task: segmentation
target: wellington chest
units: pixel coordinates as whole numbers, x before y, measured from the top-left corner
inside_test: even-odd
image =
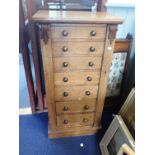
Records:
[[[70,136],[89,135],[97,133],[101,126],[101,118],[104,105],[104,101],[106,93],[108,73],[111,63],[117,28],[117,25],[123,22],[121,18],[116,17],[103,13],[87,12],[65,11],[38,11],[33,17],[33,25],[37,28],[36,35],[39,42],[39,46],[41,50],[46,95],[46,99],[48,107],[49,127],[48,134],[49,138],[53,138]]]

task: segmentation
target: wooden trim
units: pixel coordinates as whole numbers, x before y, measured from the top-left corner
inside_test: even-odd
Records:
[[[38,101],[37,110],[42,111],[43,111],[44,104],[43,95],[41,81],[42,83],[41,78],[41,73],[40,68],[39,57],[37,43],[36,34],[36,30],[35,23],[31,22],[33,23],[30,23],[29,28],[32,46],[32,49],[33,53],[32,51],[34,66],[35,74],[36,82],[36,86]]]
[[[112,33],[115,31],[117,31],[117,25],[108,25],[107,28],[106,40],[104,52],[103,57],[104,57],[103,60],[104,60],[102,64],[102,66],[99,84],[98,97],[97,96],[96,110],[94,124],[96,126],[100,126],[100,120],[101,118],[104,105],[104,102],[106,94],[107,83],[109,72],[110,67],[112,59],[113,49],[114,49],[115,37],[116,33]]]
[[[20,44],[22,52],[23,59],[25,71],[26,78],[28,90],[30,99],[30,104],[32,111],[33,114],[35,111],[35,104],[36,106],[35,100],[36,102],[35,96],[34,87],[31,68],[30,64],[29,53],[28,47],[25,44],[24,38],[22,30],[20,30]]]
[[[19,0],[19,28],[24,28],[25,24],[24,15],[22,4],[22,0]]]
[[[25,71],[26,79],[28,90],[30,100],[30,104],[32,113],[35,113],[36,99],[34,88],[34,85],[32,75],[31,67],[30,63],[29,52],[28,45],[25,39],[25,23],[23,9],[22,4],[22,0],[20,0],[19,3],[19,12],[20,16],[19,21],[20,19],[19,26],[19,39],[20,49],[22,54],[24,66]]]
[[[72,24],[70,23],[79,24],[81,23],[86,24],[117,24],[115,25],[124,23],[123,22],[123,19],[120,17],[113,16],[109,14],[101,12],[96,12],[95,14],[90,12],[83,12],[85,11],[78,12],[78,14],[74,11],[63,11],[45,10],[38,10],[32,17],[33,21],[36,21],[42,23],[52,23],[65,23]],[[113,35],[112,33],[114,32],[111,32],[112,36]],[[54,14],[53,15],[53,16],[50,15]],[[91,15],[94,14],[94,16]]]
[[[127,52],[128,54],[131,50],[130,49],[131,43],[131,39],[116,39],[114,49],[114,53]]]
[[[106,12],[106,8],[105,5],[108,0],[98,0],[97,6],[97,10],[98,12],[102,12],[102,11]]]
[[[19,0],[19,41],[23,39],[22,36],[23,38],[23,34],[20,33],[23,33],[23,31],[25,24],[24,19],[24,15],[22,3],[22,0]],[[19,44],[19,53],[21,53],[23,47],[22,46],[20,42]]]
[[[27,12],[28,21],[31,22],[32,17],[35,12],[36,12],[35,1],[36,0],[26,0]]]
[[[46,100],[48,108],[49,121],[50,127],[53,129],[51,130],[56,130],[56,111],[54,96],[54,76],[50,76],[54,74],[53,62],[52,55],[53,54],[48,51],[52,51],[51,39],[49,39],[49,36],[51,36],[50,25],[51,24],[39,24],[39,29],[40,33],[39,37],[40,39],[40,43],[42,51],[42,56],[44,72],[44,76],[46,80],[45,79],[46,96]]]

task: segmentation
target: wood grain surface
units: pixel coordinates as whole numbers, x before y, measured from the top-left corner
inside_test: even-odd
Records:
[[[90,100],[75,101],[60,102],[56,102],[56,108],[57,114],[62,114],[73,113],[94,112],[95,110],[96,99],[88,99]]]
[[[86,114],[79,114],[69,115],[71,114],[61,115],[57,116],[57,125],[58,127],[63,126],[65,127],[70,126],[75,126],[88,125],[92,125],[93,123],[94,117],[94,113],[88,113]],[[65,125],[65,121],[67,122]]]
[[[32,17],[32,19],[35,21],[46,22],[50,22],[55,23],[53,22],[60,23],[65,23],[63,22],[72,23],[95,23],[102,24],[100,23],[111,24],[119,24],[123,23],[123,19],[119,17],[113,16],[104,12],[92,12],[68,11],[60,11],[42,10],[38,10]]]
[[[58,58],[53,58],[54,64],[54,71],[57,72],[69,71],[74,70],[92,70],[92,71],[94,70],[99,71],[101,67],[101,63],[102,57],[56,57]],[[63,63],[67,63],[67,67],[64,67]],[[89,64],[90,62],[94,64],[91,67]]]
[[[104,45],[103,41],[86,41],[88,42],[80,41],[55,41],[57,42],[53,42],[52,47],[52,51],[48,51],[53,53],[53,57],[58,57],[75,56],[80,56],[78,55],[85,56],[102,56],[104,47]],[[93,51],[90,50],[95,50]]]
[[[95,72],[91,71],[77,70],[79,71],[72,71],[64,72],[54,73],[54,84],[57,85],[62,85],[66,86],[71,85],[87,85],[96,84],[96,86],[99,82],[100,72],[98,71]]]
[[[97,96],[98,89],[98,85],[90,86],[85,86],[87,85],[82,86],[78,86],[74,85],[75,86],[69,86],[71,87],[67,86],[55,87],[55,101],[67,101],[76,100],[81,101],[85,99],[89,99],[96,98]],[[89,91],[90,93],[90,95],[86,95],[86,91]],[[64,92],[67,92],[68,94],[68,96],[64,96]]]

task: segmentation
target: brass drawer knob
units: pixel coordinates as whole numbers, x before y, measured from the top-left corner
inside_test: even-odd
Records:
[[[85,110],[88,110],[89,108],[88,104],[87,106],[86,104],[84,107]]]
[[[69,108],[66,106],[62,109],[65,111],[68,111]]]
[[[68,92],[64,92],[63,95],[64,96],[66,97],[70,94]]]
[[[65,30],[62,32],[63,37],[64,36],[68,36],[69,33]]]
[[[64,52],[68,51],[68,48],[65,46],[63,46],[62,49]]]
[[[86,91],[85,93],[88,97],[90,95],[90,91]]]
[[[90,61],[89,63],[88,63],[90,67],[94,66],[94,63]]]
[[[67,62],[63,62],[63,67],[68,67],[68,63]]]
[[[88,120],[89,119],[85,118],[84,117],[83,122],[87,123],[85,122],[88,122]]]
[[[64,77],[63,80],[64,82],[68,82],[68,78],[66,77]]]
[[[88,76],[87,79],[88,81],[92,81],[92,77]]]
[[[92,53],[93,51],[94,53],[95,49],[94,47],[90,47],[89,49]]]
[[[96,33],[93,29],[91,32],[91,36],[96,36]]]
[[[64,124],[68,124],[68,120],[64,120]]]

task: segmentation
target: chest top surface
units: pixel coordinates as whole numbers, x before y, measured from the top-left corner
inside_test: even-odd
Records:
[[[122,18],[111,15],[104,12],[90,12],[72,11],[55,11],[43,10],[39,10],[33,15],[32,19],[33,21],[46,22],[51,22],[62,23],[66,22],[68,23],[72,22],[77,23],[77,22],[84,23],[95,23],[102,24],[106,23],[107,24],[119,24],[123,23],[123,19]]]

